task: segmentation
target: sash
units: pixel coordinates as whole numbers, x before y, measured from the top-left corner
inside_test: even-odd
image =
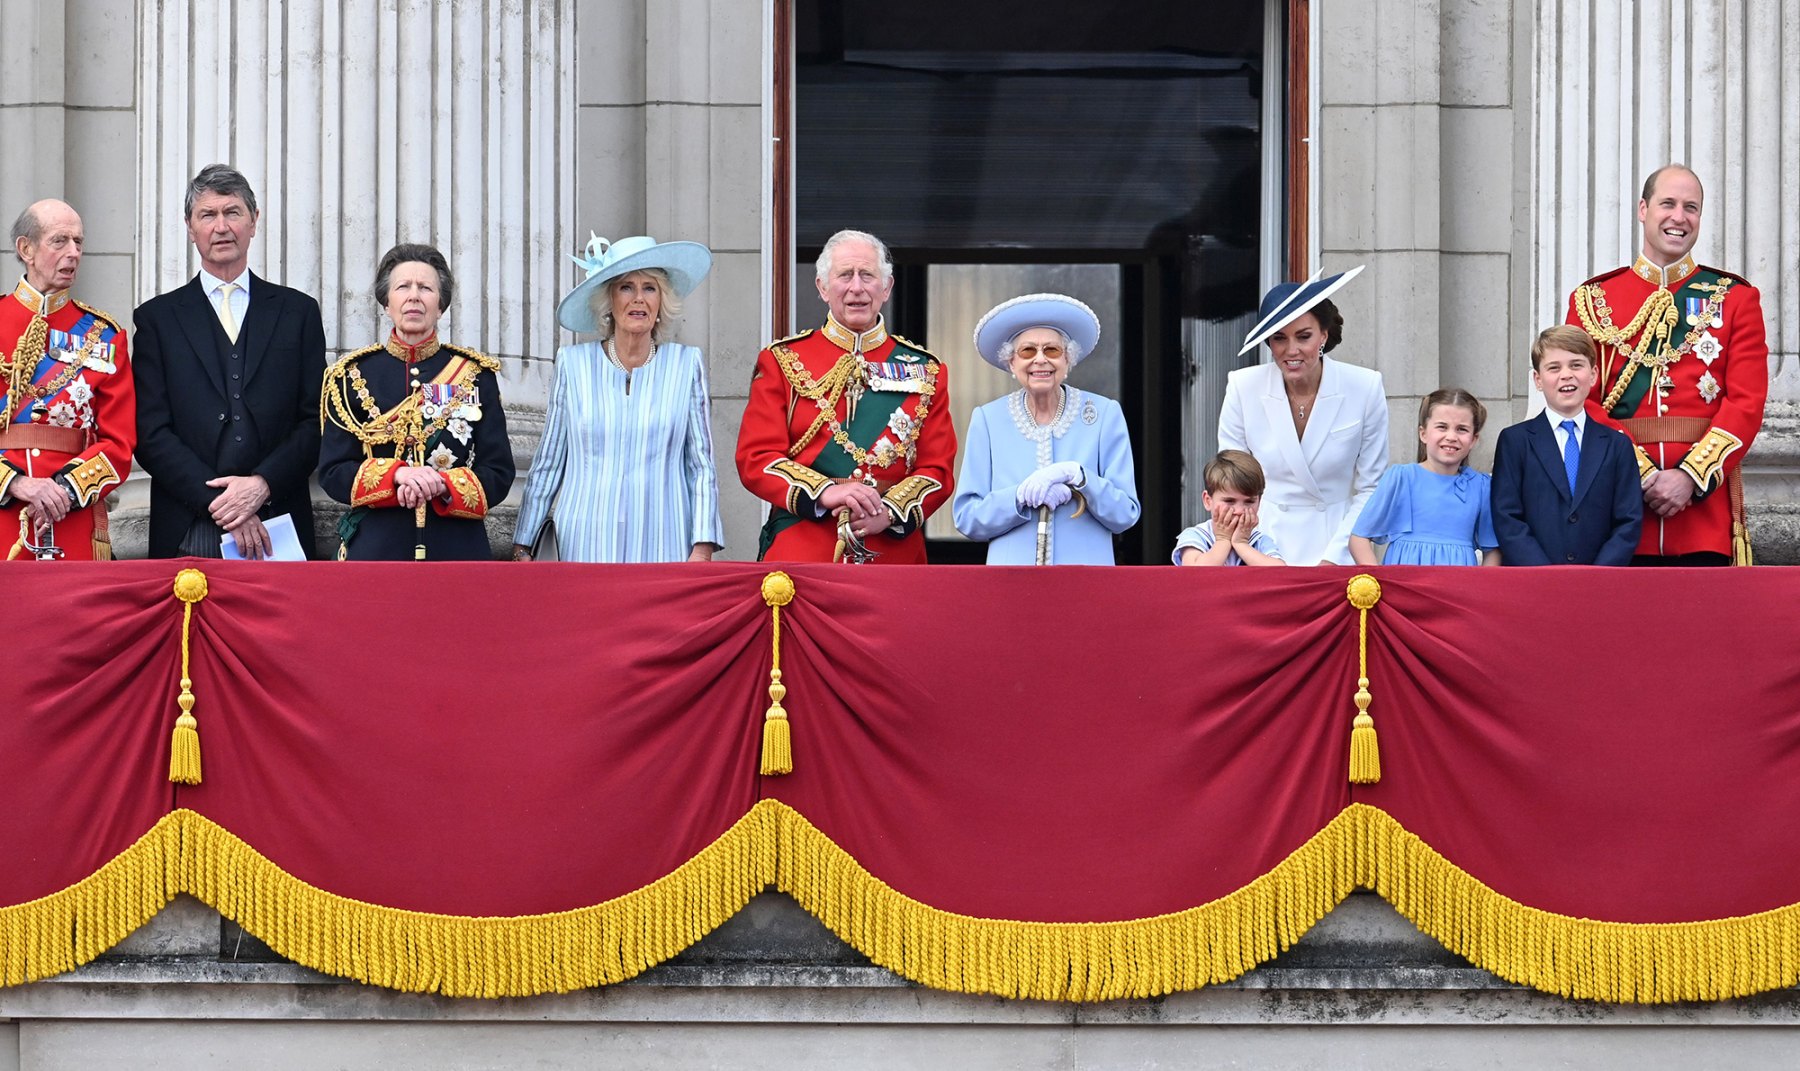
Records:
[[[887,431],[890,418],[909,398],[916,397],[916,393],[896,391],[864,391],[851,419],[843,425],[845,432],[852,442],[864,448],[875,442]],[[809,464],[809,468],[834,479],[849,479],[857,467],[857,461],[833,438],[828,438],[820,451]],[[776,537],[794,524],[815,518],[802,518],[782,507],[773,507],[759,535],[758,560],[763,560]],[[893,399],[892,404],[882,405],[883,399]]]

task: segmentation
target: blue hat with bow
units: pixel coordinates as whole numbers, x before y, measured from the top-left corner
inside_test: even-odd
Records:
[[[1347,271],[1324,277],[1322,268],[1305,282],[1283,282],[1272,287],[1263,298],[1259,310],[1259,322],[1249,333],[1239,355],[1249,352],[1272,335],[1329,297],[1361,272],[1364,266],[1360,265]]]
[[[594,292],[611,281],[633,272],[656,268],[665,272],[676,295],[684,298],[699,286],[710,269],[713,256],[708,248],[698,243],[683,241],[658,243],[650,236],[632,236],[613,243],[592,233],[582,255],[573,255],[569,258],[586,271],[587,277],[558,303],[557,320],[567,330],[590,333],[599,330],[598,320],[591,306]]]

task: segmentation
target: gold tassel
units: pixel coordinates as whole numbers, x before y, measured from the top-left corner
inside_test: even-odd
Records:
[[[1379,582],[1370,574],[1359,574],[1348,581],[1347,598],[1359,612],[1359,678],[1354,700],[1358,711],[1353,722],[1348,776],[1351,784],[1371,784],[1379,782],[1381,774],[1378,740],[1372,717],[1368,712],[1371,698],[1367,673],[1367,633],[1368,611],[1379,602],[1381,592]]]
[[[191,620],[194,604],[207,596],[207,580],[200,570],[190,568],[179,571],[174,583],[174,595],[184,603],[181,642],[181,691],[177,701],[181,711],[173,731],[168,779],[173,783],[193,785],[201,783],[201,754],[196,720],[191,712],[195,702],[190,674],[190,640]]]
[[[765,713],[760,768],[760,774],[764,776],[784,775],[792,772],[793,766],[790,727],[782,701],[787,695],[780,668],[780,608],[791,603],[795,593],[793,581],[785,572],[775,571],[767,574],[762,583],[761,594],[773,617],[772,664],[768,689],[770,704]]]
[[[1754,564],[1754,559],[1752,547],[1746,527],[1742,522],[1734,521],[1733,526],[1733,564],[1737,566],[1750,566]]]

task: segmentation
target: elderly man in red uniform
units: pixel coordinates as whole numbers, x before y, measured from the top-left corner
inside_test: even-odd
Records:
[[[1642,252],[1633,264],[1590,279],[1571,294],[1567,319],[1593,336],[1599,350],[1600,376],[1587,403],[1588,415],[1624,431],[1635,445],[1645,504],[1645,519],[1634,565],[1701,565],[1750,564],[1750,545],[1744,519],[1740,466],[1761,425],[1768,386],[1768,346],[1758,290],[1740,276],[1696,264],[1691,253],[1700,229],[1704,193],[1697,175],[1684,165],[1672,164],[1654,171],[1645,182],[1637,212],[1643,228]]]
[[[952,495],[956,440],[950,417],[947,374],[936,356],[888,332],[880,312],[892,289],[892,265],[886,246],[871,234],[845,230],[828,240],[817,263],[816,285],[830,312],[824,327],[772,343],[758,355],[735,457],[744,486],[773,507],[762,532],[759,558],[770,560],[924,563],[923,522]]]
[[[111,557],[101,513],[103,495],[127,476],[135,438],[135,402],[125,335],[111,317],[70,297],[81,258],[84,235],[80,216],[68,205],[55,199],[35,202],[19,216],[12,229],[15,252],[25,267],[24,276],[8,298],[0,299],[0,491],[0,542],[10,547],[8,558],[27,556],[87,559]]]

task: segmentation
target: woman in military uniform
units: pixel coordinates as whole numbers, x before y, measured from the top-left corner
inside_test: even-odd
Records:
[[[485,560],[493,557],[484,522],[491,504],[504,500],[516,473],[497,384],[498,361],[476,351],[440,342],[435,329],[453,297],[454,281],[443,253],[428,245],[400,244],[383,255],[373,293],[395,326],[385,343],[349,353],[327,371],[322,389],[320,483],[327,494],[351,507],[339,526],[341,560]]]

